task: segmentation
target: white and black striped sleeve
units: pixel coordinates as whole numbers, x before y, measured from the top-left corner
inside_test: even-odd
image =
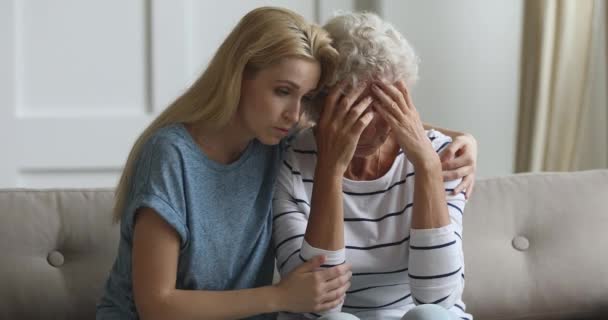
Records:
[[[314,248],[304,241],[304,236],[306,229],[308,220],[309,206],[309,199],[299,199],[303,196],[302,194],[296,195],[294,191],[294,183],[300,180],[299,171],[290,163],[298,163],[294,160],[292,152],[287,152],[287,159],[282,165],[275,187],[275,192],[273,202],[273,242],[276,250],[277,264],[279,271],[282,276],[287,274],[299,265],[317,255],[324,255],[326,259],[323,267],[329,267],[341,264],[345,262],[345,250],[330,251]]]
[[[307,223],[307,218],[308,210],[300,203],[295,201],[294,188],[294,172],[296,172],[286,159],[281,165],[275,186],[273,202],[273,244],[276,252],[277,266],[280,273],[283,277],[303,262],[301,258],[301,249]],[[289,158],[290,151],[286,152],[286,158]]]
[[[438,304],[449,309],[460,299],[464,285],[463,272],[463,264],[461,244],[454,232],[453,224],[441,228],[431,229],[411,229],[409,261],[409,270],[410,286],[414,302],[418,304]]]
[[[416,304],[438,304],[448,309],[452,307],[461,297],[464,286],[464,260],[462,248],[462,221],[466,199],[463,193],[452,195],[452,191],[462,180],[444,182],[447,206],[451,224],[440,228],[432,229],[411,229],[410,235],[409,262],[409,271],[410,285],[413,299]],[[449,137],[439,134],[433,142],[435,147],[446,146],[445,141],[450,141]]]

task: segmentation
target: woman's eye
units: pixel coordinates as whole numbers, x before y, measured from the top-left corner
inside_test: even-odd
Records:
[[[290,93],[288,89],[284,88],[279,88],[275,90],[276,94],[282,96],[290,95],[288,94]]]

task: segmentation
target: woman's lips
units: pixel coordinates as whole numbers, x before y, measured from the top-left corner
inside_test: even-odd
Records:
[[[288,129],[277,127],[274,128],[281,133],[286,135],[287,134],[289,133],[289,129]]]

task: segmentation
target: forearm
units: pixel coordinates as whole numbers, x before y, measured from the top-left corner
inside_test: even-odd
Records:
[[[148,303],[141,303],[137,305],[140,318],[144,320],[156,319],[239,319],[265,313],[271,313],[281,311],[280,296],[277,292],[278,288],[273,286],[267,286],[258,288],[227,291],[174,290],[166,294],[153,296],[145,298]]]
[[[443,181],[441,165],[438,155],[434,154],[433,155],[415,165],[415,175],[414,198],[412,222],[411,225],[413,229],[426,229],[439,228],[450,224]]]
[[[456,227],[452,224],[441,228],[429,229],[411,229],[409,257],[408,262],[411,294],[416,304],[438,302],[442,306],[449,309],[460,298],[464,282],[463,275],[463,265],[462,244],[455,232]]]
[[[461,245],[454,230],[455,226],[451,223],[438,156],[436,155],[415,166],[415,175],[414,198],[409,257],[409,274],[412,296],[416,304],[431,303],[437,303],[446,308],[451,308],[455,301],[461,296],[463,279],[461,277],[463,263]]]
[[[343,215],[342,184],[342,176],[340,172],[330,165],[326,165],[320,160],[315,171],[314,184],[312,195],[310,216],[308,222],[305,235],[305,240],[313,247],[325,250],[339,250],[344,248]]]

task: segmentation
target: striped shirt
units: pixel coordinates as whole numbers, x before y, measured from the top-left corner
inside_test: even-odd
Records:
[[[464,194],[450,195],[452,190],[461,180],[445,182],[447,204],[451,224],[437,229],[410,229],[415,175],[413,166],[401,150],[387,173],[378,179],[369,181],[355,181],[343,178],[343,197],[345,248],[337,251],[320,250],[309,245],[304,239],[310,208],[316,162],[316,143],[311,129],[297,136],[288,150],[279,173],[273,204],[273,241],[276,251],[279,270],[282,277],[313,256],[323,254],[327,256],[326,266],[336,265],[346,261],[351,264],[353,274],[342,311],[353,314],[362,319],[400,319],[410,309],[419,304],[432,303],[441,305],[463,319],[473,319],[465,310],[465,305],[461,300],[464,283],[464,263],[462,247],[462,224],[463,212],[466,201]],[[451,142],[451,138],[431,129],[427,134],[435,150],[439,153]],[[303,316],[283,312],[278,319],[295,319]],[[315,314],[305,314],[306,319],[320,316]]]

